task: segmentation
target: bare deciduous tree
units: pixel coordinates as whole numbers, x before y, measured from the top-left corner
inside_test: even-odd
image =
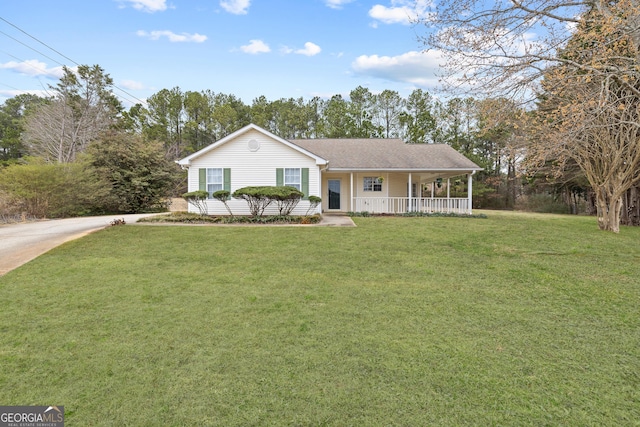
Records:
[[[446,77],[448,82],[495,95],[520,95],[533,100],[534,95],[543,96],[543,126],[538,129],[540,137],[533,147],[538,160],[554,157],[561,164],[570,159],[580,167],[595,192],[599,227],[616,233],[619,228],[622,195],[638,180],[637,174],[640,164],[640,128],[638,109],[640,102],[640,0],[512,0],[504,1],[462,0],[444,0],[440,3],[437,18],[429,23],[437,30],[423,40],[428,46],[440,50],[446,60]]]
[[[545,113],[538,143],[534,148],[539,160],[553,159],[561,166],[572,160],[577,164],[589,182],[595,194],[599,228],[618,233],[619,228],[623,194],[640,181],[640,104],[636,96],[628,92],[617,93],[611,88],[603,88],[590,82],[581,87],[572,87],[571,92],[574,102],[557,107]],[[603,90],[607,93],[600,96],[597,89]],[[582,102],[574,103],[576,98],[582,98]]]
[[[444,60],[444,81],[454,87],[471,89],[477,94],[482,92],[492,97],[527,93],[529,97],[550,65],[562,64],[575,71],[603,77],[609,76],[625,84],[628,78],[637,74],[640,55],[640,0],[634,0],[493,0],[440,0],[432,18],[421,20],[429,29],[429,34],[421,38],[426,48],[439,50]],[[610,28],[614,28],[634,46],[634,55],[622,58],[618,57],[614,65],[608,62],[592,63],[568,58],[558,54],[574,35],[577,24],[593,22],[593,11],[597,12],[599,21]],[[614,48],[618,41],[614,39],[602,40],[599,49]],[[628,89],[640,96],[640,90],[630,85]]]
[[[113,80],[97,65],[90,67],[82,64],[75,72],[64,66],[64,74],[57,86],[51,87],[53,95],[49,102],[39,107],[28,117],[23,138],[31,153],[52,162],[65,163],[72,162],[78,153],[83,152],[91,142],[97,139],[100,134],[114,124],[118,114],[122,109],[119,102],[110,90]]]
[[[540,115],[543,119],[540,131],[542,136],[534,149],[541,154],[538,158],[553,157],[562,165],[573,160],[580,168],[589,182],[595,194],[599,228],[618,233],[623,195],[640,180],[640,99],[637,92],[640,87],[640,76],[627,69],[627,74],[574,72],[574,67],[563,64],[548,70],[543,83],[544,99],[541,103]],[[574,36],[560,56],[572,63],[585,63],[596,69],[624,69],[637,52],[637,47],[625,28],[616,27],[608,17],[594,10],[579,25]]]

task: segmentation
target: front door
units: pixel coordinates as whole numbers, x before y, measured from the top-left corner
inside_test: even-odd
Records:
[[[340,200],[341,198],[340,193],[341,181],[338,179],[328,179],[328,210],[340,210]]]

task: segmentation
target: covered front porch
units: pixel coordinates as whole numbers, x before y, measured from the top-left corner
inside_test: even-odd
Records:
[[[472,214],[472,176],[476,171],[442,170],[443,171],[413,172],[391,171],[363,171],[339,173],[335,172],[322,174],[322,207],[324,212],[365,212],[381,214],[401,214],[410,212],[441,213]]]

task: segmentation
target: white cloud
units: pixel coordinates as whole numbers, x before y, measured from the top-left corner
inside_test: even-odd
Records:
[[[325,4],[329,7],[335,9],[341,9],[343,5],[347,4],[353,1],[354,0],[325,0]]]
[[[130,90],[140,90],[145,89],[145,87],[143,83],[132,80],[122,80],[119,85],[125,89]]]
[[[279,49],[280,53],[285,54],[291,54],[293,53],[301,55],[310,56],[314,56],[320,53],[322,50],[319,46],[314,43],[310,42],[306,42],[303,49],[294,49],[287,46],[283,46]]]
[[[306,46],[302,49],[295,50],[295,53],[307,56],[314,56],[320,53],[321,52],[321,48],[317,45],[311,42],[306,42],[304,46]]]
[[[147,32],[143,30],[140,30],[135,33],[141,37],[145,37],[151,40],[157,40],[162,37],[166,37],[171,42],[190,42],[201,43],[207,40],[207,36],[196,33],[192,34],[186,33],[177,34],[171,31],[165,30],[159,31],[155,31]]]
[[[64,73],[62,67],[47,68],[47,64],[37,60],[25,60],[27,61],[19,62],[11,61],[0,65],[0,68],[14,71],[21,74],[32,76],[45,76],[53,78],[58,78],[62,77]]]
[[[248,14],[248,9],[250,5],[251,0],[221,0],[220,5],[224,10],[230,13],[239,15]]]
[[[441,58],[440,52],[435,51],[421,52],[411,51],[401,55],[390,57],[391,56],[365,55],[359,56],[352,64],[352,68],[355,73],[398,82],[410,83],[414,85],[423,87],[434,86],[438,80],[436,76]]]
[[[420,19],[432,19],[435,15],[433,10],[434,4],[429,0],[391,0],[391,7],[378,4],[373,6],[369,11],[369,17],[386,24],[398,24],[409,25]]]
[[[142,11],[151,13],[166,10],[167,8],[166,0],[118,0],[122,2],[130,3],[133,8],[137,10],[141,10]]]
[[[241,46],[241,50],[246,53],[251,54],[267,53],[271,51],[270,47],[265,43],[261,40],[250,40],[250,43],[247,45]]]

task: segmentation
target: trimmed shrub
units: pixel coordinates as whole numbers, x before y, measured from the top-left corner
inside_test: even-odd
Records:
[[[227,200],[231,199],[230,198],[230,192],[226,190],[220,190],[213,193],[212,196],[215,199],[222,202],[229,213],[232,218],[233,216],[232,212],[227,203]]]
[[[311,195],[308,198],[310,204],[304,216],[308,216],[310,212],[314,211],[321,202],[322,200],[320,197]]]
[[[288,216],[297,205],[305,194],[293,187],[287,186],[256,186],[254,187],[245,187],[237,190],[233,193],[233,197],[239,199],[244,199],[248,203],[251,216],[256,217],[261,217],[266,209],[270,204],[276,202],[280,216]]]
[[[290,215],[293,210],[305,194],[293,187],[287,186],[283,186],[281,187],[271,187],[271,192],[267,195],[275,201],[279,211],[279,215],[284,216]]]
[[[184,193],[182,196],[189,204],[197,208],[201,216],[202,215],[208,215],[207,208],[206,200],[208,197],[208,191],[198,190],[192,192]]]
[[[244,187],[235,191],[232,196],[237,199],[244,199],[249,205],[250,214],[255,217],[263,216],[262,215],[264,211],[274,200],[268,197],[270,187],[258,186],[260,187]]]

